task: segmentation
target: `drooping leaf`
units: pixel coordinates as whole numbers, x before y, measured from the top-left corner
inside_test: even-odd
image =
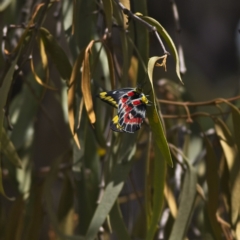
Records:
[[[65,52],[52,35],[48,30],[44,28],[40,28],[41,39],[43,40],[44,46],[47,52],[48,53],[55,64],[58,71],[63,79],[67,80],[67,83],[69,80],[71,75],[72,69],[72,67],[69,61],[69,58]]]
[[[16,167],[21,168],[22,166],[21,159],[19,157],[14,145],[13,144],[7,135],[6,131],[3,128],[2,133],[2,139],[1,141],[3,149],[2,147],[2,149],[4,154],[10,162],[12,162]]]
[[[23,195],[19,195],[13,203],[9,212],[6,221],[9,223],[6,225],[4,238],[5,240],[20,239],[22,235],[24,218],[24,214],[25,202],[24,203]],[[14,228],[14,232],[13,230]]]
[[[153,141],[155,141],[157,145],[160,156],[172,167],[173,165],[168,145],[160,118],[156,105],[155,100],[155,96],[154,92],[152,76],[153,76],[153,72],[156,61],[157,61],[162,57],[153,57],[149,59],[148,66],[148,74],[152,91],[150,96],[150,100],[153,102],[152,106],[147,108],[147,115],[153,134]]]
[[[117,202],[115,202],[110,213],[110,219],[113,230],[116,235],[117,235],[118,239],[131,240],[131,238],[129,234],[125,225],[124,220],[121,214],[121,211]]]
[[[73,10],[77,8],[74,8],[74,5],[76,1],[64,1],[62,4],[62,11],[63,23],[63,27],[65,32],[72,27],[73,34],[74,32],[74,26],[72,25],[74,21],[73,20],[74,16],[73,15]]]
[[[110,176],[100,203],[97,208],[95,212],[85,237],[86,240],[92,240],[95,238],[100,227],[102,225],[113,206],[128,176],[130,170],[133,164],[132,157],[135,151],[135,148],[133,142],[135,138],[131,139],[127,138],[127,135],[123,134],[121,138],[123,144],[121,146],[118,150],[117,157],[118,155],[117,163],[113,166],[112,171]],[[119,155],[120,152],[124,152],[124,155]]]
[[[4,11],[12,2],[14,0],[3,0],[2,2],[1,0],[0,7],[0,12]]]
[[[147,230],[147,234],[146,239],[149,240],[155,239],[154,238],[157,228],[159,219],[160,219],[162,209],[164,200],[164,188],[166,172],[166,162],[162,157],[161,151],[157,143],[158,142],[154,142],[154,170],[153,175],[154,173],[153,180],[153,188],[154,190],[153,197],[152,216],[151,216],[149,228]]]
[[[80,68],[81,68],[84,57],[84,51],[82,51],[78,56],[74,64],[69,83],[68,98],[68,110],[69,122],[70,128],[76,144],[77,144],[78,148],[80,148],[80,144],[77,136],[75,132],[75,127],[74,129],[75,123],[75,113],[74,111],[75,99],[76,83],[78,79],[80,76]]]
[[[220,143],[222,147],[227,163],[230,175],[231,200],[231,218],[232,224],[236,224],[238,217],[240,213],[240,200],[239,202],[240,196],[240,161],[238,149],[233,137],[230,131],[225,123],[220,119],[215,119],[215,128],[216,132],[219,137]]]
[[[174,219],[176,218],[178,210],[177,209],[177,204],[173,193],[169,186],[165,182],[164,195],[166,200],[169,207],[171,213]]]
[[[5,192],[3,185],[2,178],[2,173],[1,162],[1,158],[0,161],[0,194],[1,194],[6,198],[11,201],[14,201],[16,199],[13,197],[8,197]]]
[[[3,124],[3,119],[4,115],[3,113],[3,109],[5,106],[7,99],[10,87],[12,83],[13,74],[15,69],[15,64],[16,66],[21,50],[20,48],[18,52],[15,56],[15,58],[13,58],[11,62],[7,62],[5,66],[4,73],[5,74],[0,77],[2,77],[0,80],[0,123]],[[0,125],[0,139],[1,141],[2,129],[2,125]],[[0,151],[1,149],[1,142],[0,144]]]
[[[58,214],[57,212],[59,222],[63,221],[63,220],[67,215],[70,210],[73,206],[73,196],[74,198],[72,183],[71,185],[71,181],[68,175],[70,174],[67,172],[65,172],[63,182],[64,180],[63,185],[60,201],[58,207]]]
[[[130,10],[131,10],[131,8],[130,1],[128,0],[120,0],[120,1],[124,6],[126,8]],[[126,29],[128,28],[128,24],[129,20],[127,16],[122,13],[123,15],[123,21],[124,25],[123,23],[124,29]]]
[[[32,219],[34,219],[34,221],[30,221],[27,225],[25,229],[24,235],[26,239],[30,239],[35,240],[40,234],[44,218],[45,214],[45,210],[42,202],[43,192],[43,183],[41,183],[36,185],[31,188],[28,201],[29,205],[27,209],[26,209],[28,214],[31,214]]]
[[[93,240],[97,234],[98,231],[100,226],[102,225],[110,211],[120,192],[127,177],[132,165],[131,161],[127,162],[129,163],[119,164],[113,169],[111,180],[107,185],[103,196],[99,205],[96,210],[89,227],[87,233],[85,237],[86,240]]]
[[[218,209],[219,193],[218,171],[217,160],[213,147],[209,140],[205,135],[204,137],[206,148],[206,177],[208,188],[208,195],[207,210],[212,230],[216,239],[222,239],[221,234],[221,229],[216,217],[217,209]]]
[[[92,97],[91,90],[91,80],[90,61],[89,57],[92,46],[94,43],[94,41],[91,41],[85,50],[84,58],[82,67],[83,67],[82,71],[81,88],[83,96],[83,98],[86,109],[89,119],[92,124],[95,123],[96,119],[95,113],[94,113]]]
[[[176,64],[176,73],[178,77],[181,82],[182,83],[183,83],[181,78],[180,69],[180,65],[178,53],[174,43],[171,38],[167,32],[159,22],[154,19],[150,17],[144,16],[139,15],[139,17],[143,19],[144,20],[157,28],[157,30],[164,39],[168,45],[175,60]]]
[[[239,153],[240,151],[240,110],[234,105],[230,102],[224,99],[221,99],[219,100],[223,101],[231,108],[232,120],[234,131],[234,139],[236,143],[238,150]]]
[[[35,79],[37,82],[39,84],[45,88],[48,89],[56,91],[58,90],[56,88],[45,83],[37,74],[34,67],[33,59],[31,59],[30,62],[31,69]]]
[[[185,157],[185,162],[187,166],[187,169],[185,173],[183,184],[181,192],[180,200],[177,217],[176,218],[171,231],[170,235],[169,240],[175,240],[184,239],[187,230],[193,213],[193,209],[195,201],[197,190],[196,192],[197,178],[197,174],[195,170],[189,163],[187,159]]]
[[[112,28],[112,22],[113,12],[112,1],[110,0],[103,0],[103,5],[105,16],[106,22],[107,28],[108,26],[108,30],[111,34]]]

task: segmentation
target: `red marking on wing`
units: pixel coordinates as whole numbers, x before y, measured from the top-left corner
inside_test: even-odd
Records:
[[[125,114],[124,119],[124,123],[129,124],[138,124],[142,123],[143,119],[138,117],[139,118],[134,118],[131,114],[130,112],[129,114]]]
[[[134,96],[135,92],[131,91],[130,91],[126,94],[129,96]]]
[[[143,103],[139,100],[133,100],[132,103],[134,105],[139,105]]]
[[[121,102],[124,103],[128,100],[128,97],[123,97],[122,99],[121,97]]]

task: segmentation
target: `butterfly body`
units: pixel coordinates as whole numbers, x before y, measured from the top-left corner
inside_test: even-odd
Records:
[[[150,103],[146,96],[141,89],[137,88],[122,88],[122,89],[106,92],[102,92],[97,95],[102,101],[106,102],[119,110],[117,114],[112,120],[110,126],[113,131],[133,133],[140,129],[143,121],[146,115],[146,108]]]

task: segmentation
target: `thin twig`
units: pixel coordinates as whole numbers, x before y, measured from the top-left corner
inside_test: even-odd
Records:
[[[179,17],[178,10],[176,3],[174,0],[170,0],[172,7],[173,16],[176,28],[177,36],[178,47],[179,63],[180,70],[181,74],[183,74],[187,71],[184,58],[184,54],[180,39],[181,28],[180,23]]]
[[[217,98],[212,100],[199,102],[181,102],[165,100],[161,99],[158,99],[158,102],[162,104],[176,105],[183,106],[206,106],[219,104],[224,103],[227,101],[230,102],[235,101],[239,99],[240,99],[240,95],[235,97],[225,99]]]
[[[166,49],[160,37],[160,36],[157,31],[156,27],[150,24],[142,19],[136,15],[134,14],[122,4],[119,0],[115,0],[115,1],[121,9],[125,15],[126,15],[130,18],[131,18],[136,21],[141,23],[143,25],[151,32],[153,32],[161,46],[163,50],[164,54],[170,55],[168,51]]]

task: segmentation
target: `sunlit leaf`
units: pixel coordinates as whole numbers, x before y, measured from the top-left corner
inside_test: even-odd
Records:
[[[180,69],[180,65],[178,53],[176,49],[175,45],[171,38],[167,32],[159,22],[154,19],[150,17],[144,16],[139,15],[139,17],[143,19],[144,20],[157,28],[157,30],[164,39],[168,45],[175,60],[176,64],[176,73],[180,81],[183,83],[181,78]]]
[[[14,0],[2,0],[0,4],[0,12],[4,11],[12,2]]]
[[[88,46],[85,50],[84,58],[82,68],[83,66],[82,73],[81,86],[84,102],[87,112],[89,119],[92,124],[95,123],[96,119],[95,113],[94,113],[92,97],[91,90],[91,77],[89,57],[91,48],[94,43],[94,41],[91,41]]]
[[[128,0],[120,0],[120,1],[124,6],[126,8],[130,10],[131,10],[130,1]],[[128,26],[128,24],[127,24],[129,20],[127,16],[123,14],[124,24],[124,26],[125,30]]]
[[[159,153],[162,158],[160,159],[164,159],[172,168],[173,165],[168,145],[160,118],[158,111],[156,107],[154,90],[153,85],[153,79],[152,81],[153,72],[155,64],[161,57],[151,57],[148,63],[148,74],[152,90],[150,97],[150,99],[153,103],[152,106],[147,108],[147,115],[153,134],[153,141],[156,142],[158,149],[157,149]]]
[[[171,213],[174,219],[175,217],[176,219],[177,213],[177,204],[173,193],[169,186],[168,187],[167,183],[165,183],[164,193],[165,199],[167,202]]]
[[[109,49],[105,44],[104,47],[105,45],[105,49],[108,61],[109,72],[111,84],[112,89],[116,88],[115,87],[115,76],[114,67],[112,55]]]
[[[76,85],[77,81],[80,76],[80,68],[81,68],[84,57],[84,51],[82,51],[78,56],[74,64],[69,83],[68,98],[68,110],[69,122],[70,128],[76,144],[77,144],[78,148],[80,148],[80,144],[74,128],[75,124],[75,115],[74,111],[75,97]]]
[[[73,15],[74,5],[76,1],[75,0],[73,1],[63,1],[62,6],[63,25],[63,29],[64,27],[65,32],[72,26],[73,33],[74,31],[74,25],[73,27],[72,24],[73,22]]]
[[[33,58],[32,60],[31,58],[30,63],[31,69],[35,79],[40,85],[48,89],[56,91],[58,90],[56,88],[49,85],[44,82],[37,74],[34,68]]]

